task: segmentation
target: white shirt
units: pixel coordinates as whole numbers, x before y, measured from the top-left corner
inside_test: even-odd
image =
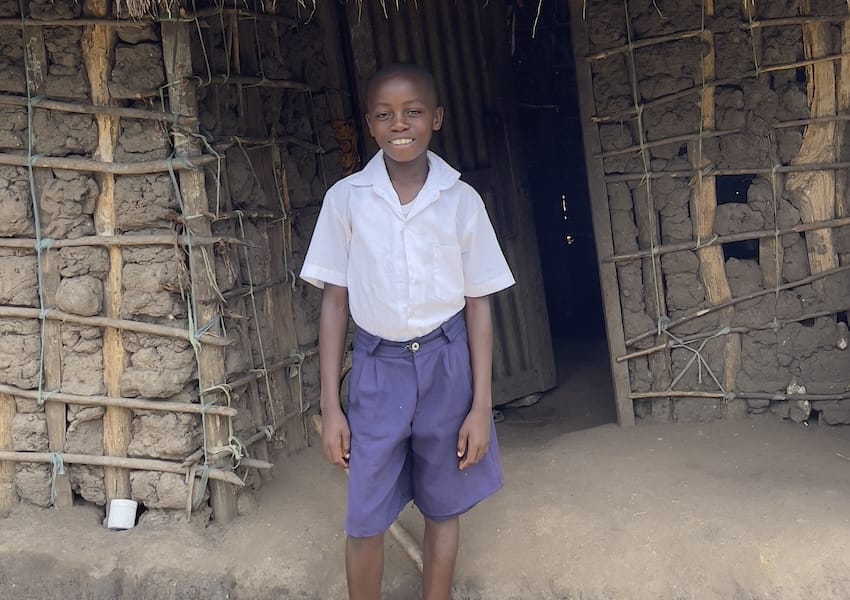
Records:
[[[482,199],[474,189],[460,179],[460,174],[434,153],[428,152],[429,172],[426,182],[414,200],[404,210],[388,176],[382,152],[380,150],[363,170],[336,183],[327,192],[301,272],[302,279],[321,288],[327,283],[348,288],[349,306],[352,318],[363,329],[386,340],[405,341],[428,334],[465,307],[465,297],[482,297],[509,287],[515,282],[497,240]]]

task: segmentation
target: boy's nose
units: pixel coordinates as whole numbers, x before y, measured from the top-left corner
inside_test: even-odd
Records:
[[[394,131],[403,130],[407,128],[407,124],[403,116],[404,115],[396,115],[393,119],[391,126]]]

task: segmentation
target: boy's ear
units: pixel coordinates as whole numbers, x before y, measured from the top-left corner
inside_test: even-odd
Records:
[[[433,125],[433,131],[439,131],[442,126],[444,115],[444,109],[442,106],[438,106],[435,110],[434,114]]]

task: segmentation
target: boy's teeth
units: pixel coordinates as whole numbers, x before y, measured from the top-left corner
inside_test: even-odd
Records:
[[[410,138],[403,138],[405,139],[400,139],[392,140],[391,143],[395,145],[401,145],[411,143],[413,140]]]

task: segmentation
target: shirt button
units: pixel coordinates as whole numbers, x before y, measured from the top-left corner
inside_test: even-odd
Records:
[[[413,341],[410,346],[410,350],[415,353],[416,352],[420,349],[420,346],[419,342]]]

